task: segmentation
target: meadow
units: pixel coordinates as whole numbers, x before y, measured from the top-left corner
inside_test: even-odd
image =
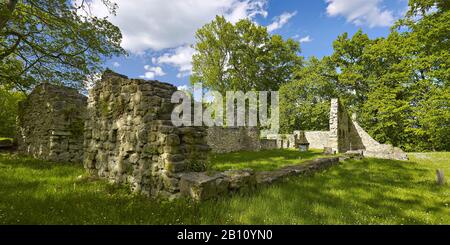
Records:
[[[87,177],[81,164],[67,164],[46,162],[9,153],[0,153],[0,224],[450,224],[450,193],[449,184],[438,186],[435,180],[435,169],[442,169],[450,175],[450,153],[410,153],[410,161],[395,161],[375,159],[350,160],[315,175],[294,177],[274,185],[213,200],[197,203],[186,200],[178,200],[173,202],[152,200],[137,194],[130,193],[126,187],[120,187],[103,180],[93,180]],[[287,151],[283,153],[287,160],[296,158],[292,152]],[[247,154],[245,161],[251,160]]]

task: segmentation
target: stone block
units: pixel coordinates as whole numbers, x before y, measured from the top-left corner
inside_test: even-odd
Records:
[[[229,184],[222,174],[209,175],[203,172],[201,173],[188,173],[183,175],[180,180],[180,192],[182,196],[189,197],[195,200],[200,201],[210,199],[227,193]]]
[[[232,190],[238,190],[244,188],[253,188],[256,184],[256,179],[255,174],[253,170],[249,169],[250,170],[232,170],[223,172],[223,174],[228,182],[229,182],[229,188]]]

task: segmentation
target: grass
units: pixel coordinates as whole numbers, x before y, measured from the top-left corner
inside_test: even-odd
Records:
[[[411,161],[407,162],[372,159],[365,159],[361,161],[350,161],[310,177],[294,177],[284,182],[249,193],[240,193],[230,197],[226,197],[197,204],[184,200],[180,200],[173,203],[159,202],[129,193],[126,188],[111,185],[104,181],[88,181],[85,177],[82,181],[77,177],[85,174],[81,164],[66,164],[50,163],[8,154],[0,154],[0,224],[450,224],[450,195],[449,184],[440,187],[435,184],[435,170],[441,168],[450,177],[450,153],[411,154]]]
[[[213,154],[211,157],[211,170],[223,171],[233,169],[233,170],[242,169],[252,169],[256,171],[268,171],[277,169],[289,165],[300,164],[308,160],[311,160],[317,158],[328,157],[322,154],[323,150],[312,150],[308,152],[299,152],[298,150],[280,149],[268,150],[257,152],[243,152],[220,154]]]
[[[0,137],[0,141],[4,140],[8,140],[12,142],[14,140],[12,138]]]

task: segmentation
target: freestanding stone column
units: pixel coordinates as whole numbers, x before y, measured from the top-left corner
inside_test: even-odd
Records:
[[[170,120],[172,111],[175,105],[170,102],[172,94],[178,89],[172,85],[155,81],[147,81],[139,79],[129,79],[125,76],[107,70],[103,75],[101,81],[89,92],[88,107],[88,117],[85,127],[85,151],[84,166],[90,173],[110,180],[117,183],[129,183],[133,191],[140,192],[150,196],[159,196],[171,198],[179,195],[179,180],[183,172],[194,171],[201,171],[205,169],[209,148],[205,142],[206,130],[202,127],[175,127]]]
[[[17,122],[17,131],[18,149],[19,153],[32,156],[40,159],[58,162],[77,162],[81,163],[83,158],[83,135],[86,97],[78,93],[76,89],[46,83],[37,86],[19,106],[19,114]]]
[[[340,153],[350,150],[350,136],[352,128],[351,127],[351,121],[346,111],[342,106],[337,98],[331,100],[330,116],[329,127],[330,127],[329,136],[327,147],[333,151],[333,152]]]

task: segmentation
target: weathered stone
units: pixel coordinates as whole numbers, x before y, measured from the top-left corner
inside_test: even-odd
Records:
[[[181,173],[187,170],[187,163],[194,159],[206,159],[207,151],[196,146],[201,143],[191,144],[180,141],[183,134],[179,129],[173,126],[171,120],[163,113],[171,111],[175,105],[170,103],[172,93],[176,91],[176,87],[156,81],[148,81],[137,79],[130,79],[108,70],[89,93],[87,126],[84,150],[92,154],[85,159],[85,166],[90,172],[118,183],[128,183],[133,191],[141,192],[146,195],[155,197],[162,196],[172,199],[179,196],[179,178],[175,173]],[[203,127],[187,129],[195,136],[202,137]]]
[[[174,134],[171,134],[166,137],[166,144],[170,146],[172,146],[179,145],[180,143],[180,139],[178,135]]]
[[[216,197],[223,194],[227,193],[228,188],[229,184],[222,174],[209,175],[203,172],[201,173],[188,173],[183,175],[180,180],[180,192],[182,196],[189,197],[195,200],[199,201],[208,199]]]
[[[258,127],[239,127],[235,128],[231,127],[227,128],[223,127],[211,127],[207,129],[207,133],[206,140],[212,152],[218,153],[222,153],[242,151],[258,151],[261,149],[260,140],[260,133]],[[191,133],[192,137],[184,137],[183,140],[190,143],[203,143],[198,141],[204,137],[199,137],[193,133]]]
[[[242,188],[253,188],[256,184],[256,178],[253,170],[249,169],[250,170],[233,170],[222,172],[229,183],[229,188],[233,190],[238,190]]]
[[[19,107],[18,128],[18,149],[19,153],[32,156],[40,159],[63,162],[83,162],[84,124],[86,114],[86,98],[75,89],[45,83],[37,86],[24,101],[20,103]],[[87,135],[88,139],[92,137],[92,131]]]
[[[274,182],[278,181],[290,176],[302,175],[303,174],[308,174],[323,170],[335,165],[339,164],[339,157],[333,157],[331,158],[321,158],[312,160],[307,162],[300,165],[296,165],[288,166],[282,168],[274,171],[263,171],[255,173],[256,182],[259,184],[270,184]]]
[[[171,172],[177,173],[182,172],[186,170],[186,163],[184,161],[176,162],[170,161],[166,161],[165,164],[165,169]]]

